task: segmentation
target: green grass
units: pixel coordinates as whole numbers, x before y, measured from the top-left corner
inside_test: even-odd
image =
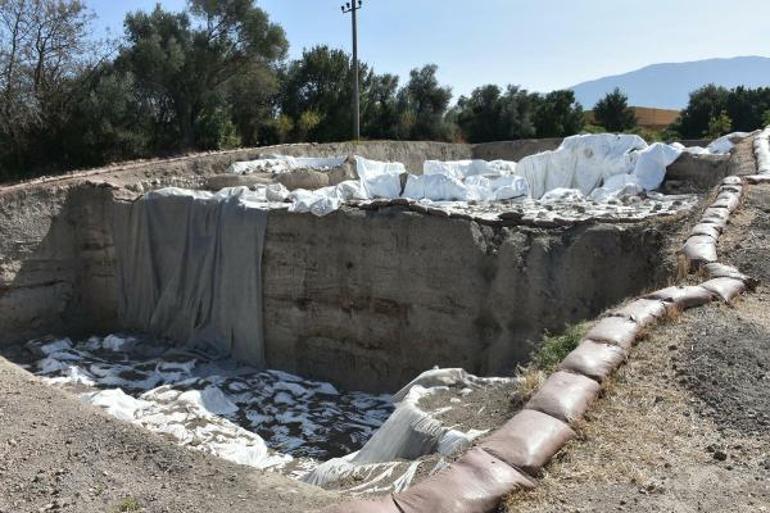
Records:
[[[127,497],[118,504],[115,509],[116,513],[130,513],[139,512],[143,510],[139,502],[135,498],[131,497]]]
[[[555,335],[548,333],[545,334],[541,346],[532,354],[531,365],[535,368],[549,373],[553,371],[558,365],[571,351],[575,349],[587,330],[587,322],[567,326],[562,333]]]

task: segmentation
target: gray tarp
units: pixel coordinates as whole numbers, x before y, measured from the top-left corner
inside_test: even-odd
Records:
[[[149,193],[132,204],[117,204],[114,219],[114,228],[119,287],[119,312],[124,326],[171,338],[181,343],[208,343],[239,360],[260,367],[264,366],[261,262],[267,221],[267,210],[246,205],[240,200],[249,193],[246,188],[225,189],[217,194],[169,189]]]

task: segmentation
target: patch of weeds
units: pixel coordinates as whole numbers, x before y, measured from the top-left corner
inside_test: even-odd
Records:
[[[118,504],[115,509],[115,513],[132,513],[144,511],[137,499],[133,497],[127,497]]]
[[[558,335],[546,333],[540,346],[532,355],[528,366],[516,368],[517,385],[512,399],[515,404],[522,405],[542,386],[549,374],[553,372],[559,364],[569,353],[575,349],[588,329],[588,324],[584,322],[566,327],[564,331]]]
[[[588,329],[587,323],[584,322],[568,326],[560,335],[553,335],[546,332],[541,345],[533,354],[531,360],[531,365],[537,369],[548,373],[552,372],[565,357],[576,348]]]

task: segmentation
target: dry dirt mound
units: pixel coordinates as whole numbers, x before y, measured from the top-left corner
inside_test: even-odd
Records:
[[[0,513],[32,513],[44,511],[83,513],[150,512],[154,513],[271,512],[297,512],[311,510],[333,503],[335,495],[279,476],[231,464],[189,449],[177,447],[156,436],[107,416],[96,409],[80,404],[75,397],[43,384],[0,357]]]
[[[685,335],[697,343],[698,349],[695,359],[684,355],[677,363],[683,374],[681,379],[704,404],[703,412],[714,419],[719,426],[731,427],[750,435],[770,432],[770,330],[743,317],[739,311],[726,311],[722,309],[717,316],[710,312],[703,312],[713,318],[691,324]]]

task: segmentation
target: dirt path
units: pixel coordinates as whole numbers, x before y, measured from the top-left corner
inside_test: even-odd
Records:
[[[680,318],[655,329],[635,350],[628,365],[622,368],[582,427],[583,438],[567,447],[549,468],[540,488],[531,493],[510,498],[507,511],[535,513],[556,512],[770,512],[770,243],[770,186],[750,188],[744,207],[736,214],[720,244],[721,258],[762,281],[758,290],[733,307],[715,304],[686,312]]]
[[[54,512],[101,513],[148,512],[219,513],[304,512],[334,502],[336,496],[277,475],[257,471],[173,445],[159,437],[107,416],[97,409],[83,405],[73,396],[44,384],[0,357],[0,513]]]

